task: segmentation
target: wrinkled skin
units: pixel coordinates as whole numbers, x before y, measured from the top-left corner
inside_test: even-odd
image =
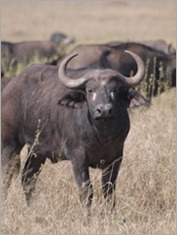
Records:
[[[25,163],[22,170],[22,183],[28,205],[30,203],[33,190],[34,191],[37,179],[47,158],[53,163],[63,160],[70,160],[72,164],[73,170],[80,192],[80,196],[81,202],[87,205],[89,214],[93,195],[92,185],[89,175],[89,167],[98,168],[102,169],[102,182],[103,194],[108,203],[110,212],[114,208],[115,202],[115,190],[117,177],[122,160],[124,142],[129,131],[130,126],[127,107],[131,106],[131,100],[136,100],[139,104],[147,102],[138,92],[131,92],[120,80],[118,74],[114,70],[106,69],[97,69],[67,70],[67,75],[74,79],[85,76],[90,79],[80,87],[69,89],[61,82],[58,76],[58,69],[56,66],[38,65],[32,65],[26,69],[12,80],[4,89],[2,93],[2,155],[3,177],[3,185],[6,193],[9,186],[13,175],[19,173],[20,163],[20,159],[18,155],[25,144],[29,145],[29,152]]]

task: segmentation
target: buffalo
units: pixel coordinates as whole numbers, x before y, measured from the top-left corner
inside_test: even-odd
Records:
[[[79,68],[91,66],[99,66],[103,68],[108,68],[113,69],[127,76],[130,76],[130,74],[136,74],[137,68],[135,61],[124,53],[125,50],[129,50],[135,53],[140,56],[146,65],[146,70],[144,82],[147,86],[147,97],[156,96],[160,92],[164,91],[163,83],[170,87],[176,86],[176,50],[162,40],[156,40],[158,41],[136,42],[112,42],[104,44],[93,44],[79,45],[71,50],[70,54],[74,53],[78,53],[80,55],[78,60],[73,60],[70,64],[70,68]],[[59,60],[58,66],[61,62]],[[153,83],[153,90],[151,88]]]
[[[1,93],[2,91],[7,85],[11,80],[12,78],[5,77],[1,77]]]
[[[115,43],[115,41],[107,43],[105,44],[110,45],[116,45],[124,43],[138,43],[138,44],[143,46],[147,46],[151,48],[162,52],[168,54],[177,52],[176,51],[176,50],[171,43],[169,45],[165,40],[161,39],[156,39],[158,40],[141,41],[126,41],[128,42],[122,41],[116,41]]]
[[[115,204],[115,190],[117,177],[122,160],[124,143],[130,128],[130,123],[127,108],[132,105],[136,105],[148,102],[140,93],[130,89],[141,83],[144,77],[145,67],[142,59],[133,52],[127,51],[127,54],[133,58],[137,65],[137,73],[131,77],[127,77],[120,73],[111,69],[95,68],[86,68],[74,70],[68,68],[68,63],[71,63],[76,54],[66,57],[59,67],[50,65],[31,65],[18,75],[12,79],[2,92],[2,169],[4,193],[7,194],[11,181],[12,177],[15,173],[19,173],[20,161],[19,153],[26,143],[29,147],[29,151],[21,172],[21,181],[28,205],[30,204],[32,196],[38,176],[47,158],[51,160],[52,163],[56,163],[61,160],[71,160],[74,175],[79,188],[81,202],[90,210],[93,194],[93,189],[89,174],[89,167],[98,168],[102,170],[102,184],[103,194],[108,204],[111,212]]]
[[[54,43],[56,45],[61,48],[61,47],[65,47],[70,44],[74,43],[75,41],[74,37],[72,37],[60,32],[56,32],[52,34],[50,38],[50,41]]]
[[[1,76],[5,76],[7,75],[11,77],[23,70],[27,65],[34,63],[42,63],[53,64],[60,58],[65,55],[65,48],[70,44],[74,42],[74,38],[66,35],[62,33],[56,32],[51,35],[50,40],[51,41],[27,41],[15,43],[4,41],[1,42],[1,59],[2,57],[1,66]]]

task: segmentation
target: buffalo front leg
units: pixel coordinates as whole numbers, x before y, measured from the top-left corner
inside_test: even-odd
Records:
[[[111,164],[104,168],[102,175],[102,188],[104,197],[106,200],[106,202],[109,214],[110,212],[111,214],[115,206],[115,195],[116,181],[119,169],[121,164],[122,158],[122,157],[116,160]]]
[[[75,178],[79,188],[80,199],[81,203],[85,205],[87,207],[88,211],[88,217],[90,214],[90,209],[92,201],[93,195],[93,188],[90,180],[89,171],[89,167],[88,162],[80,159],[79,158],[77,162],[76,158],[73,162],[72,160],[73,171],[74,171]]]
[[[32,193],[34,192],[38,176],[42,169],[42,167],[44,164],[46,160],[46,159],[43,155],[39,154],[32,153],[27,159],[22,170],[22,177],[21,179],[24,192],[26,197],[27,205],[29,205],[31,200]]]

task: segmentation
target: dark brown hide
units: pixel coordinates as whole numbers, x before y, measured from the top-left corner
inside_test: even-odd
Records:
[[[30,202],[31,195],[35,187],[37,178],[47,157],[54,163],[65,159],[71,161],[75,177],[80,190],[80,200],[90,208],[93,193],[92,186],[89,175],[89,167],[100,168],[102,171],[103,194],[109,203],[110,210],[114,207],[115,201],[112,195],[115,189],[117,176],[122,160],[124,142],[129,131],[130,126],[127,107],[131,106],[131,100],[137,104],[146,101],[139,93],[130,91],[118,72],[110,69],[89,69],[71,70],[65,68],[71,58],[61,65],[61,69],[55,66],[43,65],[33,65],[27,68],[21,73],[10,81],[4,89],[2,93],[2,160],[4,184],[5,189],[9,187],[12,176],[18,169],[20,162],[18,155],[25,144],[29,145],[29,153],[22,171],[22,183],[26,196],[27,202]],[[86,76],[87,81],[78,87],[70,89],[63,85],[61,75],[66,78],[76,80]],[[143,64],[139,63],[138,68],[139,83],[142,80],[144,68]]]

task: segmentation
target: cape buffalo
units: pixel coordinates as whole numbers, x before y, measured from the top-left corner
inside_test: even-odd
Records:
[[[1,75],[3,76],[9,74],[7,75],[12,77],[13,75],[18,73],[23,70],[26,66],[32,63],[38,63],[36,62],[45,63],[51,63],[51,62],[59,57],[56,45],[52,42],[46,41],[31,41],[15,43],[5,42],[7,41],[2,41],[1,45],[2,55],[2,59],[1,63],[2,67]]]
[[[61,46],[59,47],[63,46],[63,47],[67,46],[67,45],[75,42],[75,41],[74,37],[69,36],[64,34],[65,33],[58,32],[56,32],[52,34],[50,38],[50,41],[57,45],[57,46]]]
[[[13,78],[1,77],[1,93],[2,91],[7,85],[11,80]]]
[[[65,55],[65,50],[68,45],[74,42],[74,38],[66,35],[62,33],[56,32],[51,35],[50,41],[39,41],[41,40],[33,41],[27,41],[14,43],[10,42],[2,41],[1,44],[1,49],[2,53],[1,58],[1,68],[2,66],[1,72],[1,76],[7,75],[12,77],[14,75],[18,73],[24,69],[27,65],[34,63],[43,63],[52,64],[59,59]]]
[[[147,46],[151,48],[153,50],[161,51],[162,52],[168,54],[177,52],[176,51],[176,50],[171,43],[169,45],[165,40],[161,39],[156,39],[158,40],[141,41],[130,41],[128,40],[127,42],[123,41],[115,41],[107,43],[105,44],[107,45],[118,46],[118,44],[122,44],[127,43],[131,44],[132,43],[136,43],[143,46]]]
[[[80,190],[80,200],[90,208],[93,194],[92,185],[89,175],[89,167],[98,168],[102,169],[102,184],[104,197],[106,198],[111,209],[115,206],[115,200],[113,195],[116,185],[116,180],[122,160],[124,142],[129,131],[130,126],[127,108],[134,99],[135,104],[147,101],[138,93],[129,89],[136,86],[143,80],[145,68],[144,64],[140,57],[129,51],[126,52],[136,61],[138,69],[136,74],[132,77],[127,77],[116,71],[111,69],[95,68],[86,68],[78,70],[71,70],[67,69],[67,64],[72,61],[76,54],[68,56],[61,64],[60,67],[48,65],[32,65],[27,68],[10,82],[4,89],[2,93],[2,151],[3,183],[5,191],[9,187],[13,173],[18,172],[20,164],[20,160],[18,155],[25,144],[30,146],[28,155],[22,171],[22,183],[28,205],[33,191],[34,191],[37,178],[47,158],[53,163],[63,160],[71,160],[76,181]]]
[[[142,43],[144,42],[113,42],[105,44],[95,44],[79,45],[72,49],[70,53],[77,53],[80,55],[78,60],[72,60],[69,66],[74,69],[79,68],[91,66],[100,66],[103,68],[110,68],[115,70],[127,76],[130,76],[130,74],[135,74],[137,70],[136,64],[134,60],[128,56],[124,54],[124,50],[129,50],[135,53],[140,56],[146,65],[146,71],[145,75],[146,79],[144,80],[148,87],[150,83],[153,83],[153,89],[152,94],[148,94],[154,96],[158,94],[158,88],[161,92],[165,89],[159,86],[164,83],[171,87],[176,86],[176,50],[168,48],[166,43],[161,40],[158,40],[154,42],[153,41]]]

